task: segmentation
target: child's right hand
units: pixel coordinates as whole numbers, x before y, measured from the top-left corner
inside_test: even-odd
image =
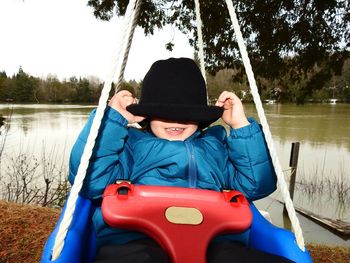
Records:
[[[130,124],[140,122],[146,118],[141,116],[136,116],[126,110],[126,107],[130,105],[131,104],[136,103],[136,98],[133,97],[132,93],[126,90],[121,90],[112,97],[108,105],[119,112],[128,122]]]

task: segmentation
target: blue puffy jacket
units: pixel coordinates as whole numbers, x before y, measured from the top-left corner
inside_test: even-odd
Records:
[[[113,183],[118,179],[130,180],[133,184],[175,186],[208,189],[219,191],[223,189],[235,189],[240,191],[251,201],[265,197],[276,189],[276,178],[269,153],[259,124],[254,119],[249,119],[250,125],[237,129],[232,129],[228,137],[225,128],[221,126],[211,127],[204,131],[198,131],[184,141],[170,141],[158,138],[146,131],[126,127],[127,121],[116,111],[108,106],[105,113],[81,193],[84,196],[98,203],[106,186]],[[109,243],[120,244],[144,237],[141,233],[111,228],[104,223],[100,207],[97,207],[92,218],[97,236],[97,248]],[[71,152],[69,178],[70,182],[73,183],[95,113],[93,110],[86,125],[79,136]]]

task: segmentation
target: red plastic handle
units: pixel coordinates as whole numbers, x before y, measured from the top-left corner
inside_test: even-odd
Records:
[[[240,233],[247,229],[252,221],[252,215],[249,204],[243,194],[235,190],[224,192],[219,192],[208,190],[161,186],[155,186],[134,185],[124,182],[108,186],[103,194],[102,211],[105,222],[113,227],[132,229],[145,233],[158,242],[169,254],[174,263],[191,263],[195,262],[206,263],[206,251],[209,243],[216,235],[227,233]]]

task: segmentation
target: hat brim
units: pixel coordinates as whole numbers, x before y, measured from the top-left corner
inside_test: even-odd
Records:
[[[223,113],[223,107],[213,106],[191,105],[167,104],[132,104],[126,108],[131,114],[139,116],[143,116],[147,118],[158,118],[167,120],[178,121],[189,121],[198,122],[200,127],[203,128],[207,127],[221,117]]]

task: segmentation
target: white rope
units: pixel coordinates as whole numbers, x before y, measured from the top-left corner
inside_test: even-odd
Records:
[[[124,42],[125,45],[124,48],[125,49],[122,63],[120,67],[119,79],[118,77],[117,82],[115,93],[117,93],[119,90],[122,82],[128,58],[129,51],[131,47],[132,42],[135,28],[137,24],[142,0],[138,0],[140,1],[136,1],[136,6],[130,17],[130,20],[125,24],[129,27],[126,31],[128,32],[128,41]]]
[[[120,55],[123,50],[124,57],[127,57],[131,45],[125,43],[126,40],[131,41],[129,40],[135,29],[128,26],[131,20],[136,21],[136,16],[135,18],[138,0],[131,0],[128,5],[123,21],[124,27],[124,36],[120,39],[122,42],[121,48],[117,49],[118,53],[111,57],[113,58],[111,70],[105,81],[101,94],[95,116],[93,120],[87,142],[83,152],[76,176],[67,201],[65,213],[61,222],[56,236],[52,254],[52,260],[56,260],[60,255],[63,248],[65,239],[72,220],[75,209],[77,199],[83,183],[95,143],[99,128],[104,114],[115,73],[117,73],[117,79],[119,79],[122,73],[123,75],[125,66],[123,60],[120,59]],[[134,28],[137,24],[133,23]],[[128,38],[124,37],[128,34]]]
[[[204,57],[204,45],[202,31],[202,22],[200,14],[200,7],[199,0],[194,0],[195,2],[196,20],[198,39],[198,44],[199,52],[198,54],[200,62],[200,66],[201,72],[205,81],[205,83],[207,83],[206,79],[206,75]],[[207,101],[209,104],[208,92],[208,88],[207,91]]]
[[[303,251],[305,251],[305,247],[304,240],[301,227],[294,208],[292,200],[291,200],[287,185],[284,179],[283,173],[274,145],[270,129],[265,116],[264,111],[258,91],[253,71],[250,62],[238,20],[235,11],[232,0],[225,0],[227,5],[237,39],[238,44],[240,51],[247,76],[253,97],[266,140],[277,176],[278,180],[278,185],[282,194],[286,207],[299,248]]]

